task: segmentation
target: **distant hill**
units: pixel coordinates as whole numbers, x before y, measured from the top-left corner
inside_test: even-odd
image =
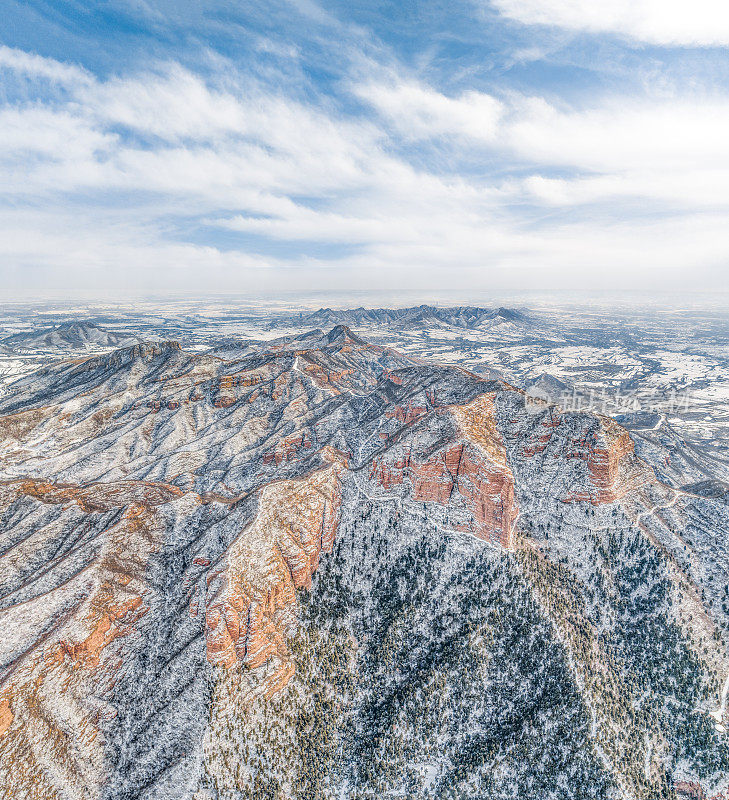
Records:
[[[530,381],[526,392],[539,397],[541,393],[552,402],[559,402],[564,397],[565,393],[571,391],[572,387],[552,374],[544,372]]]
[[[530,324],[530,318],[525,314],[515,309],[501,307],[497,308],[484,308],[472,306],[440,307],[424,305],[399,309],[387,308],[370,309],[362,307],[354,309],[340,309],[322,308],[301,319],[304,324],[319,327],[327,327],[333,325],[363,326],[372,325],[396,325],[408,327],[424,326],[434,324],[442,324],[465,329],[488,327],[507,323],[526,325]]]
[[[56,327],[16,334],[2,340],[1,345],[12,350],[29,350],[53,348],[68,349],[84,349],[88,347],[116,347],[132,345],[140,341],[139,337],[125,333],[109,331],[97,325],[87,322],[67,322]]]

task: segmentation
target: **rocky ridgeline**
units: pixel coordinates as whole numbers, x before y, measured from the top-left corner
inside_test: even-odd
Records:
[[[459,369],[426,365],[364,341],[344,327],[263,344],[189,355],[173,343],[142,345],[83,361],[61,362],[18,381],[0,407],[0,624],[3,630],[0,694],[0,781],[8,798],[320,797],[349,796],[353,769],[360,784],[404,791],[394,751],[383,774],[363,771],[354,741],[379,723],[364,712],[371,681],[390,674],[395,643],[377,645],[376,620],[427,614],[434,671],[456,663],[440,640],[455,612],[446,585],[460,604],[488,572],[506,596],[519,586],[547,640],[568,651],[553,663],[580,719],[577,754],[582,789],[610,786],[609,798],[672,797],[689,786],[717,798],[729,749],[708,714],[719,704],[727,665],[721,598],[704,600],[696,573],[727,521],[726,507],[717,501],[668,494],[635,454],[629,434],[609,419],[546,405],[531,408],[520,391]],[[446,719],[470,695],[489,696],[488,657],[506,674],[510,655],[474,643],[497,640],[493,603],[481,588],[469,608],[467,640],[453,642],[478,660],[452,674],[475,683],[433,721],[443,742],[452,741]],[[486,780],[487,764],[512,738],[497,707],[490,722],[495,736],[460,778],[444,772],[456,757],[444,743],[429,750],[433,768],[408,778],[424,797],[442,772],[443,786]],[[264,749],[277,737],[263,723],[292,738],[292,753],[319,752],[318,725],[305,697],[351,698],[322,714],[333,748],[317,768],[329,786],[309,795],[301,760]],[[621,618],[641,594],[631,618],[660,628],[661,653],[681,652],[681,659],[641,675],[634,642]],[[694,727],[675,733],[668,708],[701,708]],[[320,640],[327,630],[333,650],[317,667],[314,649],[298,645],[302,636]],[[708,519],[690,554],[685,548],[699,514]],[[526,782],[520,797],[590,796],[546,793]],[[519,603],[498,613],[518,627]],[[680,674],[691,666],[693,689],[679,689]],[[554,788],[571,772],[555,765]],[[530,631],[515,627],[526,652]],[[425,692],[429,672],[412,679]],[[716,568],[716,583],[728,578],[726,566]],[[335,661],[339,677],[328,684]]]

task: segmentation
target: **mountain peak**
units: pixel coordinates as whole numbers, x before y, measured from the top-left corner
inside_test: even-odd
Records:
[[[338,324],[332,328],[326,336],[326,340],[331,344],[344,342],[345,343],[354,342],[358,344],[365,344],[365,342],[353,332],[349,326],[342,324]]]
[[[118,347],[138,341],[138,337],[134,335],[110,331],[90,321],[70,320],[53,327],[12,335],[3,340],[2,344],[12,349],[23,350],[65,350]]]

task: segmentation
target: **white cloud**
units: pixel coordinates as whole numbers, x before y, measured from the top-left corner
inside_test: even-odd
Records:
[[[400,134],[409,139],[424,139],[453,135],[471,139],[491,141],[495,137],[502,112],[502,104],[492,96],[477,91],[467,91],[454,98],[448,97],[429,87],[411,82],[399,82],[391,85],[380,83],[363,84],[354,88],[357,94],[376,109]]]
[[[729,151],[726,146],[729,135],[729,97],[700,99],[676,97],[659,101],[618,98],[602,101],[595,107],[577,110],[560,110],[541,99],[530,99],[518,104],[505,135],[508,143],[520,152],[539,162],[564,165],[599,171],[635,169],[654,169],[699,168],[724,164],[729,165]]]
[[[702,46],[721,46],[729,44],[729,4],[722,0],[491,0],[492,4],[504,15],[523,23],[545,25],[593,33],[610,33],[657,45]]]
[[[457,279],[476,289],[489,287],[498,274],[504,282],[555,285],[607,269],[614,281],[653,280],[665,269],[712,269],[729,256],[729,234],[719,209],[729,209],[728,99],[676,99],[641,104],[621,98],[595,101],[593,108],[559,108],[537,97],[502,100],[475,91],[449,97],[428,86],[406,81],[364,81],[352,90],[379,114],[370,119],[288,97],[237,74],[209,81],[175,64],[149,73],[98,80],[53,61],[11,52],[3,64],[27,77],[66,75],[66,95],[0,107],[0,191],[8,200],[0,209],[0,247],[4,276],[16,271],[16,279],[3,282],[6,293],[24,285],[20,269],[41,275],[44,287],[124,285],[140,289],[220,290],[242,288],[364,288],[374,280],[388,286],[449,285]],[[452,139],[465,170],[461,174],[422,156],[421,142]],[[195,243],[195,230],[225,229],[229,250]],[[626,198],[639,198],[647,213],[642,217],[620,218]],[[340,256],[333,260],[295,255],[315,251],[309,243],[330,245]],[[253,233],[260,251],[296,254],[272,257],[247,250]],[[540,209],[553,216],[547,225],[535,221]],[[588,205],[598,208],[594,214],[569,214]],[[488,172],[489,162],[506,168],[501,175]]]
[[[539,202],[549,205],[566,207],[610,202],[619,210],[620,204],[630,199],[650,202],[654,208],[661,202],[668,208],[700,210],[704,208],[729,208],[729,170],[724,168],[684,172],[680,171],[657,173],[636,171],[618,175],[604,175],[566,179],[534,175],[524,180],[524,188]]]
[[[249,113],[241,101],[229,94],[210,89],[203,80],[174,64],[162,74],[145,74],[130,78],[115,78],[103,83],[94,82],[78,93],[78,100],[103,124],[119,125],[172,142],[187,139],[202,141],[226,135],[245,135],[248,131],[248,122],[253,113]]]
[[[65,296],[80,293],[94,297],[113,296],[136,296],[161,291],[174,295],[198,291],[212,292],[266,290],[272,269],[284,270],[285,264],[275,259],[238,252],[222,252],[214,247],[165,240],[158,229],[131,215],[127,219],[86,209],[82,225],[72,211],[54,210],[8,210],[0,212],[1,249],[4,265],[0,297]]]
[[[44,79],[54,83],[74,85],[84,85],[93,82],[92,76],[85,70],[76,66],[63,63],[53,59],[43,57],[18,49],[0,45],[0,69],[8,69],[32,79]]]
[[[708,207],[729,207],[729,151],[725,144],[729,139],[729,97],[715,97],[702,99],[676,99],[639,103],[633,100],[606,100],[599,107],[581,110],[560,110],[539,99],[530,99],[520,104],[503,134],[504,141],[519,157],[532,163],[536,174],[525,182],[525,188],[536,198],[550,204],[566,206],[587,203],[611,202],[618,208],[622,198],[640,198],[651,203],[656,211],[665,203],[688,211]],[[556,178],[540,173],[546,166],[574,172],[574,176]]]
[[[74,161],[85,158],[93,158],[96,151],[110,148],[117,139],[115,135],[95,129],[79,116],[65,111],[58,111],[36,106],[25,108],[12,107],[0,108],[0,162],[12,160],[15,164],[29,158],[36,157],[60,161]]]

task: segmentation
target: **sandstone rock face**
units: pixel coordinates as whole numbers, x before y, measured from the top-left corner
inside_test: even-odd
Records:
[[[224,556],[222,561],[208,572],[206,592],[206,633],[208,658],[212,664],[230,666],[238,661],[253,669],[270,662],[274,667],[267,691],[279,690],[293,668],[286,651],[286,635],[294,630],[296,590],[308,586],[322,552],[330,552],[337,526],[340,502],[339,477],[342,467],[336,463],[302,479],[276,482],[261,491],[257,516]]]
[[[582,459],[586,462],[590,480],[595,489],[587,493],[569,495],[567,501],[588,500],[594,503],[610,503],[620,498],[633,487],[631,483],[631,474],[635,472],[636,460],[634,454],[634,444],[627,431],[623,430],[614,422],[606,421],[599,435],[575,441],[574,450],[566,457]]]
[[[433,797],[467,779],[475,786],[509,786],[507,744],[532,738],[540,714],[510,682],[537,681],[530,691],[571,704],[555,716],[575,719],[586,761],[560,768],[562,785],[591,786],[592,796],[647,800],[692,786],[717,800],[727,788],[718,769],[681,758],[666,708],[716,709],[727,671],[721,588],[729,579],[729,559],[711,558],[727,524],[726,510],[709,500],[670,494],[636,456],[629,434],[609,419],[548,406],[529,408],[514,388],[455,368],[430,366],[374,345],[339,327],[265,344],[223,345],[212,354],[188,354],[173,343],[134,346],[104,357],[61,363],[20,380],[0,408],[0,798],[132,800],[137,798],[350,797],[354,780],[369,790]],[[409,729],[404,707],[385,723],[384,705],[402,703],[412,694],[444,699],[427,730]],[[396,731],[409,730],[410,766],[370,775],[366,762],[401,763]],[[641,620],[661,649],[645,653],[623,633],[633,619]],[[659,657],[673,648],[693,681],[690,695]],[[529,652],[537,637],[553,660],[545,667],[536,655],[517,674],[508,660]],[[482,743],[468,756],[473,774],[448,773],[470,740]],[[478,722],[468,716],[493,694],[506,703]],[[543,627],[531,637],[513,614],[516,608]],[[463,680],[447,689],[446,661]],[[638,655],[650,663],[645,682],[635,667]],[[697,722],[690,736],[710,735]],[[459,715],[470,720],[465,741]],[[513,595],[513,609],[495,598]],[[503,654],[488,649],[503,638]],[[559,672],[560,689],[548,683]]]
[[[439,415],[450,414],[458,426],[458,433],[463,439],[421,460],[410,451],[388,464],[386,459],[374,459],[368,476],[386,489],[408,483],[412,501],[448,505],[456,497],[460,498],[470,512],[468,523],[460,523],[459,530],[468,531],[489,542],[495,542],[506,548],[510,546],[512,527],[518,513],[514,492],[514,480],[505,457],[505,451],[495,427],[493,397],[483,396],[469,405],[438,408]],[[389,416],[409,427],[428,413],[426,406],[417,406],[418,412],[403,412],[399,406]]]

